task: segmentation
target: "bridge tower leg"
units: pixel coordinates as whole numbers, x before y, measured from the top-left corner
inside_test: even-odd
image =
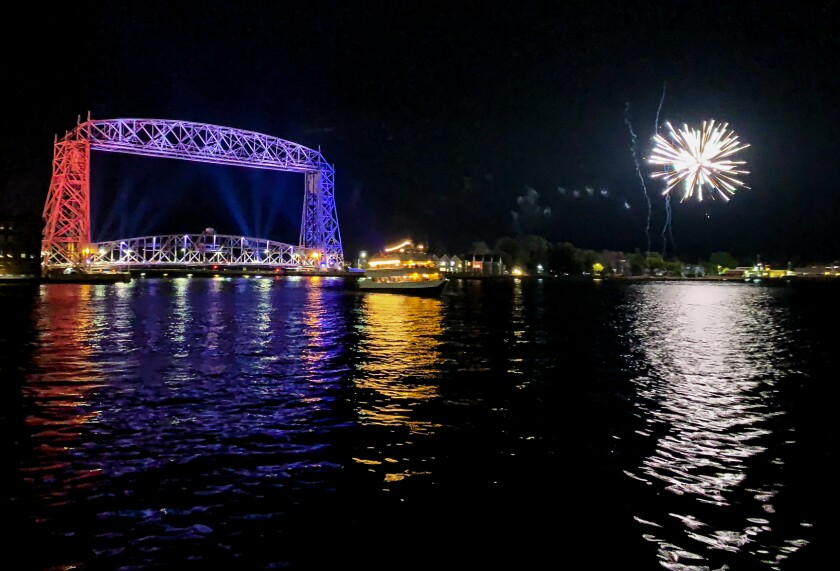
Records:
[[[320,183],[322,200],[321,221],[323,232],[323,241],[327,265],[331,267],[340,267],[343,263],[343,253],[334,194],[334,170],[321,171],[321,179]]]
[[[45,274],[54,269],[70,267],[85,268],[91,240],[90,225],[90,143],[85,140],[74,139],[72,140],[58,140],[55,144],[52,177],[43,214],[45,225],[42,244],[42,267]]]
[[[305,172],[305,189],[300,238],[300,246],[317,250],[328,267],[339,267],[343,262],[343,254],[334,195],[334,170],[329,170]]]
[[[319,250],[323,250],[323,233],[319,227],[319,221],[321,217],[322,202],[320,188],[321,171],[311,171],[305,173],[305,186],[300,236],[300,246],[306,248],[311,248]]]

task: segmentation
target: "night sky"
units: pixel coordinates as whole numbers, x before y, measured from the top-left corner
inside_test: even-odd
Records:
[[[645,249],[647,206],[631,153],[625,109],[636,133],[640,161],[649,153],[658,105],[665,89],[660,121],[693,124],[707,118],[729,123],[745,144],[749,187],[729,201],[672,202],[673,241],[663,242],[664,206],[660,182],[649,178],[650,167],[642,163],[652,207],[650,249],[690,260],[718,251],[780,263],[824,262],[840,258],[840,198],[834,176],[840,157],[840,10],[835,2],[570,2],[566,3],[484,2],[307,2],[75,2],[56,9],[33,3],[3,27],[1,67],[6,108],[0,172],[1,214],[40,215],[50,178],[53,137],[75,126],[77,116],[168,118],[218,124],[266,133],[321,150],[336,169],[336,200],[346,258],[409,235],[443,253],[463,252],[482,240],[492,247],[500,237],[534,234],[592,249]],[[298,242],[303,176],[100,153],[92,160],[94,239],[112,239],[164,232],[199,232],[209,225],[220,231]]]

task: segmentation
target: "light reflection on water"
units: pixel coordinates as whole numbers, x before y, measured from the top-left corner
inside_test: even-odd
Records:
[[[103,321],[91,310],[97,286],[85,285],[80,287],[61,287],[44,290],[43,294],[48,310],[39,314],[38,325],[42,332],[42,341],[51,350],[35,353],[35,365],[44,370],[56,371],[47,382],[32,383],[30,396],[36,401],[55,411],[55,425],[60,426],[64,423],[81,424],[97,412],[88,412],[82,407],[90,393],[103,386],[104,380],[101,368],[91,361],[92,348],[91,337],[102,335],[105,330]],[[36,424],[53,424],[49,419],[30,416],[29,421]],[[64,411],[77,414],[65,416]]]
[[[397,481],[414,474],[427,472],[407,469],[403,464],[404,447],[411,446],[415,437],[433,433],[439,425],[425,417],[418,410],[425,403],[440,396],[437,379],[443,360],[440,351],[442,328],[442,302],[438,299],[374,292],[365,295],[361,305],[359,351],[362,355],[355,378],[355,385],[358,389],[357,408],[359,422],[364,425],[404,428],[408,433],[404,439],[397,437],[383,449],[370,450],[366,457],[356,457],[355,461],[369,466],[385,465],[386,473],[382,476],[386,482]]]
[[[390,397],[431,398],[437,395],[436,385],[422,383],[422,379],[434,376],[438,371],[441,360],[439,347],[441,343],[440,336],[443,332],[441,318],[442,302],[438,299],[375,293],[371,295],[365,295],[362,304],[363,316],[360,323],[361,335],[360,349],[365,356],[360,367],[363,374],[356,383],[362,387],[373,389]]]
[[[640,355],[647,367],[636,379],[639,415],[646,426],[637,433],[656,442],[653,450],[636,470],[628,470],[626,474],[668,494],[682,496],[685,501],[668,504],[668,512],[643,510],[636,519],[643,524],[645,538],[658,544],[661,566],[670,569],[716,569],[715,562],[727,560],[722,552],[747,554],[772,568],[808,542],[798,538],[773,539],[772,547],[765,544],[765,537],[773,531],[774,501],[782,485],[773,480],[750,477],[752,473],[774,474],[773,465],[783,465],[782,458],[766,453],[771,419],[780,414],[776,396],[776,382],[788,372],[789,332],[779,325],[786,321],[785,310],[772,306],[771,290],[734,286],[729,284],[687,285],[661,284],[638,288],[632,307],[631,333],[638,338]],[[673,519],[683,524],[683,534],[674,534]],[[742,519],[727,517],[731,513],[743,514]],[[703,517],[715,519],[715,525],[709,525]],[[727,527],[721,528],[720,519],[727,521]],[[726,509],[738,503],[738,511]]]
[[[218,564],[231,569],[322,568],[401,568],[422,555],[427,570],[440,565],[441,544],[461,552],[460,567],[530,569],[552,561],[607,569],[794,569],[836,526],[835,484],[825,459],[836,458],[834,348],[820,324],[836,322],[836,289],[789,295],[785,288],[679,283],[634,285],[525,279],[457,282],[439,299],[353,291],[330,279],[141,280],[108,286],[52,285],[0,296],[0,336],[1,444],[11,460],[3,465],[11,524],[20,528],[21,545],[51,546],[28,554],[33,569],[209,569]]]
[[[80,565],[88,556],[71,546],[94,542],[103,557],[114,556],[141,566],[173,548],[172,538],[199,541],[239,519],[278,517],[294,503],[253,505],[246,495],[285,481],[302,481],[327,488],[337,463],[321,439],[347,422],[332,406],[348,369],[343,360],[346,313],[334,310],[334,299],[343,295],[339,289],[264,280],[180,280],[144,280],[106,286],[61,284],[41,287],[35,322],[41,334],[26,375],[25,394],[30,412],[25,420],[39,452],[19,468],[33,503],[29,516],[50,523],[51,535],[42,535],[40,541],[74,538],[67,549],[45,552],[33,558],[33,569],[41,556],[59,567]]]

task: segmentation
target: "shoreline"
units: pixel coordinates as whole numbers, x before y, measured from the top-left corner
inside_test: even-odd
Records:
[[[265,278],[302,277],[340,277],[355,280],[363,276],[363,272],[321,271],[303,271],[287,270],[282,272],[262,270],[211,270],[197,269],[188,271],[181,269],[156,270],[132,270],[128,272],[110,273],[57,275],[49,277],[39,276],[10,276],[0,275],[0,285],[25,284],[58,284],[62,283],[95,284],[124,283],[137,279],[150,278],[178,278],[211,279],[223,277]],[[459,273],[446,275],[448,280],[493,281],[524,280],[530,281],[541,280],[576,282],[605,282],[628,283],[663,282],[718,282],[756,284],[779,284],[801,282],[833,282],[840,283],[840,276],[826,275],[797,275],[774,278],[747,278],[732,276],[711,276],[693,277],[671,276],[608,276],[597,278],[590,276],[567,276],[526,274],[518,276],[510,275],[491,275]]]

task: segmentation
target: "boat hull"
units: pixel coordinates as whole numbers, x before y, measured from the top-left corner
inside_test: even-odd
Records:
[[[377,282],[364,278],[359,280],[358,285],[358,290],[363,291],[417,295],[437,296],[441,294],[447,282],[446,279],[425,281],[411,281],[391,283]]]

